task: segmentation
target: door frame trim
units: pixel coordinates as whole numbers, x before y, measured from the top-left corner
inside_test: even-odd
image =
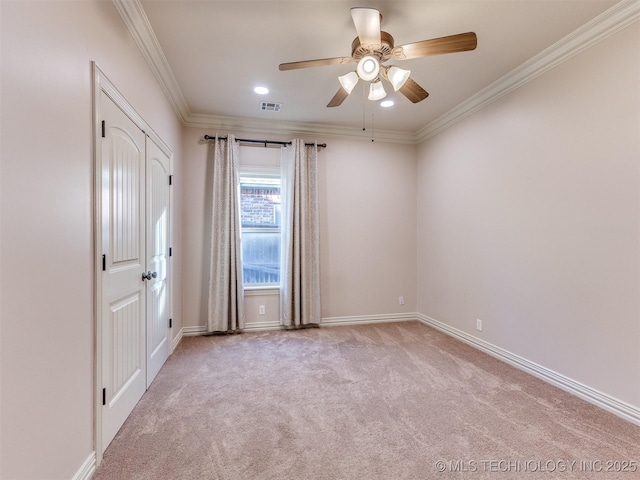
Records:
[[[118,90],[99,67],[96,62],[91,62],[91,70],[93,87],[92,92],[93,162],[92,166],[93,186],[92,200],[93,204],[93,232],[93,253],[94,257],[93,268],[94,297],[93,306],[93,324],[94,378],[93,386],[94,396],[94,447],[96,458],[96,469],[100,464],[103,457],[102,432],[102,390],[103,386],[102,375],[103,360],[101,347],[102,343],[102,287],[101,208],[102,203],[101,198],[101,165],[102,161],[101,142],[102,127],[101,129],[102,114],[100,103],[101,92],[104,92],[134,123],[148,137],[169,157],[169,164],[170,174],[173,174],[173,152],[157,133],[150,126]],[[173,318],[172,285],[173,270],[170,256],[167,275],[170,292],[168,303],[170,317]],[[169,218],[173,218],[173,195],[170,195]],[[170,221],[169,226],[169,245],[172,245],[173,229]],[[173,339],[169,338],[171,345]]]

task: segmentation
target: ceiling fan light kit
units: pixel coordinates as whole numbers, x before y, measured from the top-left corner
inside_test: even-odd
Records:
[[[387,71],[387,76],[395,91],[397,91],[405,85],[410,76],[411,71],[402,69],[395,66],[390,66]]]
[[[392,35],[379,29],[382,17],[378,9],[355,7],[351,9],[352,19],[358,36],[353,40],[351,57],[338,57],[279,64],[279,69],[282,71],[328,65],[338,65],[357,62],[356,71],[338,77],[341,87],[326,107],[340,106],[353,90],[359,79],[371,82],[368,99],[375,101],[385,97],[386,93],[380,79],[388,80],[393,87],[413,103],[418,103],[430,95],[410,77],[411,71],[383,64],[390,59],[401,61],[429,56],[474,50],[478,44],[475,32],[470,32],[411,43],[395,47]]]
[[[357,65],[356,71],[360,79],[367,81],[371,81],[375,79],[378,75],[380,70],[380,64],[377,58],[371,55],[367,55],[360,59]]]
[[[340,83],[346,92],[349,94],[352,92],[359,80],[359,78],[356,72],[350,72],[346,74],[338,77]]]
[[[384,89],[382,82],[379,79],[370,83],[370,89],[368,99],[374,101],[380,100],[386,96],[386,92]]]

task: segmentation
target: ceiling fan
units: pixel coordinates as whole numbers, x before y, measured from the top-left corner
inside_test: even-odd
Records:
[[[390,59],[405,60],[434,55],[453,53],[474,50],[477,45],[476,33],[471,32],[415,42],[395,47],[392,35],[379,29],[382,17],[377,9],[370,8],[354,7],[350,12],[358,35],[352,43],[351,57],[337,57],[279,64],[279,70],[284,71],[318,66],[357,63],[356,71],[338,77],[341,87],[326,107],[335,107],[341,105],[353,89],[359,80],[370,81],[369,100],[378,100],[387,95],[380,79],[388,81],[393,87],[412,102],[417,103],[427,98],[428,93],[410,77],[410,71],[382,64]]]

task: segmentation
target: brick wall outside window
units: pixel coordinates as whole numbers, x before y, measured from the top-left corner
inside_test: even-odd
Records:
[[[241,221],[243,227],[266,227],[277,228],[279,225],[280,189],[275,187],[253,186],[243,185],[241,191]]]

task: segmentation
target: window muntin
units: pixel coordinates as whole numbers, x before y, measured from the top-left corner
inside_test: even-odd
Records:
[[[245,286],[278,286],[280,279],[280,222],[281,212],[280,179],[278,174],[240,173],[241,222],[242,238],[243,272]]]

